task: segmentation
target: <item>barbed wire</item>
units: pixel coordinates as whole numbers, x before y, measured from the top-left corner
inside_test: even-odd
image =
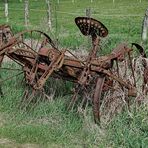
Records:
[[[133,15],[135,14],[131,15],[130,13],[130,15],[116,14],[104,14],[96,13],[92,15],[97,16],[99,15],[101,17],[143,17],[143,15]],[[72,12],[57,11],[56,11],[57,13],[61,13],[71,15],[80,15],[80,13]],[[47,10],[35,9],[30,9],[30,11],[44,12],[48,11]],[[9,10],[21,11],[25,11],[22,9],[17,9],[9,8]]]

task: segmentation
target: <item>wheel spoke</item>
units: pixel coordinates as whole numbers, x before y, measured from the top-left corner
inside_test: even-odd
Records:
[[[35,49],[38,49],[39,45],[37,44],[39,44],[39,40],[41,37],[41,32],[40,34],[36,44]]]
[[[11,68],[2,67],[0,68],[1,70],[5,70],[16,71],[23,71],[20,69],[15,69]]]
[[[4,82],[13,78],[22,74],[24,72],[21,72],[17,74],[12,76],[0,81],[0,84],[4,83]]]

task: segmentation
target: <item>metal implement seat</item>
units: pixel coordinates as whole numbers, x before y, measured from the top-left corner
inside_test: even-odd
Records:
[[[97,35],[101,37],[106,37],[108,34],[108,29],[100,22],[92,18],[84,17],[76,17],[75,20],[75,22],[78,27],[83,35],[87,36],[89,35],[94,36],[92,35]]]

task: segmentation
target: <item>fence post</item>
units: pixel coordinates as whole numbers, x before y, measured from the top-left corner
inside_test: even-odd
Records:
[[[8,15],[9,14],[8,7],[8,0],[5,0],[5,14],[6,22],[10,21],[9,20]]]
[[[147,38],[147,34],[148,24],[148,10],[147,8],[145,14],[144,19],[142,25],[142,33],[141,38],[142,36],[142,42],[146,42]]]
[[[47,8],[47,18],[49,30],[51,30],[51,15],[50,4],[49,0],[46,0]]]
[[[29,0],[25,0],[24,3],[25,1],[24,5],[26,6],[24,6],[25,12],[24,10],[25,20],[25,26],[28,26],[29,22]]]
[[[91,8],[86,8],[86,16],[89,17],[91,16]]]

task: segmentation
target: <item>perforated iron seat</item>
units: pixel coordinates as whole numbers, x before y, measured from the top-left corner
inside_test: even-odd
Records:
[[[106,37],[108,34],[108,29],[100,22],[92,18],[84,17],[77,17],[76,19],[75,17],[75,22],[78,27],[83,35],[87,36],[89,35],[93,36],[94,34],[99,36],[102,37]]]

